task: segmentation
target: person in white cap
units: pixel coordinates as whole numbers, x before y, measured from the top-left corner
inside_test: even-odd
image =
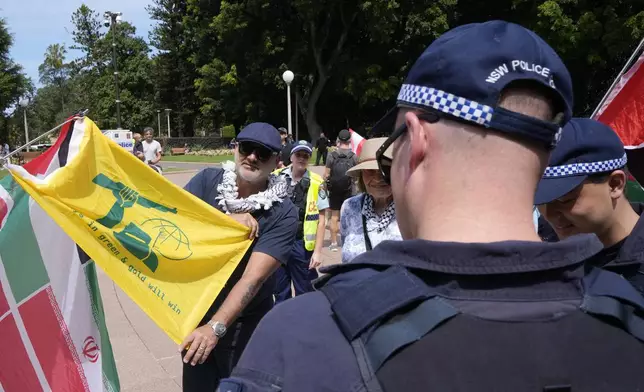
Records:
[[[357,179],[358,188],[361,193],[346,200],[343,204],[341,210],[342,262],[347,263],[360,254],[370,250],[384,240],[401,240],[402,238],[395,215],[395,207],[393,199],[391,186],[386,183],[378,168],[376,160],[376,153],[387,138],[376,138],[365,141],[360,154],[358,164],[347,171],[349,175]]]
[[[313,291],[312,281],[318,277],[316,268],[320,266],[322,259],[321,253],[325,234],[325,213],[329,206],[329,199],[326,192],[325,184],[322,177],[308,169],[309,163],[313,150],[312,145],[303,140],[293,144],[290,155],[291,166],[278,170],[274,173],[285,178],[288,188],[288,195],[298,211],[299,222],[296,236],[287,263],[279,268],[276,273],[276,283],[274,292],[276,304],[292,297],[291,285],[293,285],[296,296],[302,294]]]

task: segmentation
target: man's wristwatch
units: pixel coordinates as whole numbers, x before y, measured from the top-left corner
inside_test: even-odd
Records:
[[[214,333],[218,338],[223,338],[227,331],[227,328],[225,324],[221,322],[212,320],[211,320],[206,323],[212,328],[212,329]]]

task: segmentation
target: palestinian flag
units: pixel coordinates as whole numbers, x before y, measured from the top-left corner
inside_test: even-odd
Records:
[[[628,168],[633,177],[629,185],[627,189],[627,196],[632,201],[644,201],[644,191],[639,184],[644,183],[644,55],[643,53],[630,69],[622,75],[609,94],[606,100],[597,112],[594,118],[608,125],[617,133],[626,147],[628,162]]]
[[[105,317],[94,264],[83,252],[11,177],[0,180],[0,348],[0,391],[9,392],[54,391],[120,391],[115,363],[105,323]],[[24,166],[29,173],[41,177],[65,165],[78,150],[78,138],[74,138],[73,127],[65,127],[56,144],[42,155]]]

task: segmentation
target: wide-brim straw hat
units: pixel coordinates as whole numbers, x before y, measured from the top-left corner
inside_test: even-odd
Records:
[[[382,137],[380,138],[376,138],[365,140],[359,156],[359,161],[357,165],[347,170],[347,174],[354,177],[359,177],[362,170],[378,170],[378,165],[376,159],[376,153],[388,138]],[[392,146],[390,146],[385,153],[385,156],[391,157],[392,153]]]

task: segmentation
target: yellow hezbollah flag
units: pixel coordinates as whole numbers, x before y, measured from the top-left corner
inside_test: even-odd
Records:
[[[75,121],[60,137],[65,137],[66,163],[44,178],[33,176],[19,166],[8,166],[15,179],[47,213],[175,342],[180,343],[198,324],[250,246],[249,229],[159,175],[119,145],[105,137],[91,120],[86,118]]]

